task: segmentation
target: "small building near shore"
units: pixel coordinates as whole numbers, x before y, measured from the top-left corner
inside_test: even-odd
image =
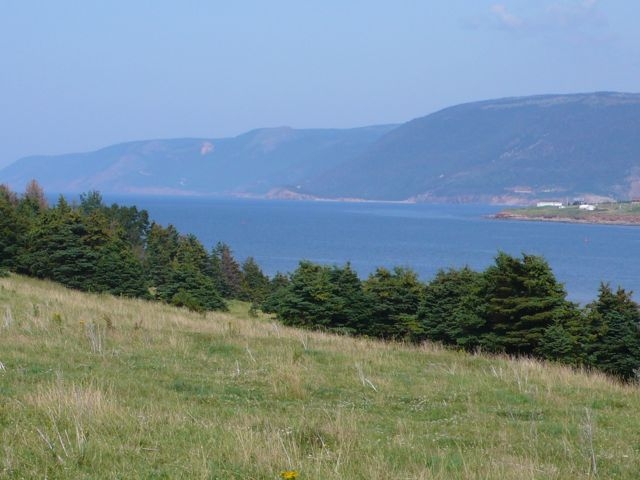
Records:
[[[594,206],[596,205],[588,204],[583,204],[579,205],[579,207],[580,210],[594,211],[596,207]]]
[[[563,207],[563,203],[561,202],[547,201],[539,201],[541,202],[537,202],[536,206],[539,207],[555,207],[559,208]]]

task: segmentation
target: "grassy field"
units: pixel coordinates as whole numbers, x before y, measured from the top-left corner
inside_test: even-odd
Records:
[[[591,211],[582,209],[577,206],[567,206],[563,208],[553,207],[533,207],[510,209],[498,213],[495,217],[501,219],[539,220],[548,221],[557,221],[585,223],[621,224],[636,225],[640,224],[640,203],[634,202],[632,203],[602,203],[597,205],[595,209]]]
[[[245,304],[233,304],[230,313],[200,315],[162,305],[77,293],[46,282],[13,276],[0,279],[0,478],[103,478],[278,479],[282,470],[297,470],[299,479],[637,479],[640,468],[640,388],[621,385],[599,374],[575,373],[566,368],[523,359],[494,358],[444,350],[434,345],[407,346],[288,329],[266,317],[250,318]]]

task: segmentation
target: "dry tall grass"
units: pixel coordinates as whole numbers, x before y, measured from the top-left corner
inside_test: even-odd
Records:
[[[231,313],[197,314],[154,303],[78,293],[50,283],[13,276],[0,281],[0,478],[176,478],[277,479],[281,470],[298,470],[300,479],[536,479],[637,478],[640,466],[639,387],[621,384],[601,374],[593,374],[531,360],[470,355],[429,344],[412,346],[289,329],[264,316],[254,320],[247,315],[247,305],[233,303]]]

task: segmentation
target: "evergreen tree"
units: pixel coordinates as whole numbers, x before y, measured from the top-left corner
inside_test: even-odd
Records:
[[[35,226],[41,214],[47,212],[47,202],[42,189],[37,182],[33,180],[28,184],[25,192],[20,198],[16,206],[15,212],[17,221],[15,225],[15,234],[17,242],[17,247],[14,259],[14,264],[21,253],[22,249],[27,246],[27,235]],[[15,265],[16,269],[19,266]]]
[[[209,310],[226,310],[226,305],[219,293],[212,279],[207,274],[210,270],[209,256],[200,242],[192,235],[179,236],[174,258],[171,263],[169,275],[167,281],[158,286],[158,295],[164,300],[177,306],[184,306],[192,310],[200,311]]]
[[[268,277],[263,272],[253,257],[248,257],[242,265],[242,288],[241,299],[252,302],[253,305],[259,306],[264,302],[270,291],[270,282]]]
[[[289,287],[290,281],[289,276],[279,272],[277,272],[270,281],[268,293],[260,308],[265,312],[270,313],[275,313],[279,310],[281,301],[286,295],[288,285]]]
[[[87,232],[87,228],[78,212],[72,210],[62,195],[55,208],[43,212],[38,218],[35,225],[26,236],[25,245],[18,258],[18,271],[40,278],[47,278],[61,283],[70,287],[85,290],[93,290],[92,279],[96,269],[97,255],[85,242]]]
[[[220,292],[224,298],[237,299],[241,298],[242,292],[242,272],[239,264],[234,257],[231,248],[223,242],[219,242],[214,249],[211,257],[212,273],[212,277]]]
[[[191,265],[174,263],[170,273],[167,282],[158,287],[158,294],[160,298],[167,302],[177,306],[183,306],[195,311],[216,310],[227,310],[227,305],[217,291],[210,277],[204,275]]]
[[[424,287],[420,282],[415,272],[409,269],[397,267],[392,272],[384,268],[378,268],[363,284],[364,291],[369,295],[371,303],[371,316],[364,329],[363,333],[373,336],[389,339],[408,339],[417,340],[421,338],[422,331],[416,319],[416,315],[424,292]]]
[[[144,248],[150,228],[149,213],[145,210],[139,210],[134,206],[127,207],[118,205],[114,203],[106,211],[107,216],[112,222],[117,224],[122,230],[123,239],[130,245],[138,258],[143,259]]]
[[[192,233],[184,236],[179,236],[175,259],[177,263],[184,265],[188,265],[204,275],[210,276],[212,270],[211,265],[210,258],[206,250],[199,240]]]
[[[330,327],[330,320],[326,315],[325,306],[330,297],[329,277],[327,268],[308,261],[301,261],[298,267],[292,274],[285,290],[280,295],[276,313],[278,317],[284,324],[311,328],[317,326]]]
[[[329,277],[330,296],[325,305],[325,315],[330,319],[329,323],[330,329],[352,334],[365,334],[372,315],[371,300],[364,290],[360,279],[348,262],[344,267],[328,267]]]
[[[588,343],[589,363],[594,367],[627,380],[640,377],[640,310],[638,304],[632,300],[631,293],[619,288],[614,292],[608,284],[601,284],[598,299],[587,306],[588,336]]]
[[[103,202],[102,196],[99,192],[94,190],[80,195],[80,201],[79,210],[82,215],[87,216],[97,211],[104,211],[105,209]]]
[[[312,328],[321,328],[350,333],[361,333],[370,316],[370,304],[358,277],[348,264],[344,267],[335,267],[321,266],[308,261],[301,261],[298,267],[291,276],[289,284],[283,288],[274,304],[277,316],[284,324]]]
[[[144,297],[148,295],[148,290],[141,261],[136,256],[129,245],[117,238],[113,238],[100,249],[93,284],[96,291],[129,297]]]
[[[15,258],[17,254],[20,230],[17,212],[18,198],[6,185],[0,185],[0,269],[5,268],[13,268],[15,263]]]
[[[538,256],[523,254],[520,260],[501,251],[495,259],[495,265],[489,267],[483,274],[484,288],[484,310],[483,314],[489,332],[483,336],[483,346],[490,350],[521,354],[535,354],[545,331],[566,308],[566,294],[562,285],[558,283],[546,261]]]
[[[538,355],[549,360],[558,361],[576,367],[590,365],[587,347],[589,337],[587,329],[588,325],[584,314],[575,304],[567,302],[565,308],[558,311],[555,321],[545,331],[542,337],[536,353]]]
[[[472,350],[480,345],[482,336],[486,333],[485,322],[482,316],[482,300],[479,295],[482,287],[482,274],[474,271],[467,267],[458,270],[454,269],[438,271],[433,280],[427,284],[423,300],[420,305],[417,316],[427,339]]]
[[[157,288],[167,283],[171,277],[173,261],[177,253],[180,235],[172,224],[165,228],[154,222],[150,228],[146,244],[144,263],[145,274],[151,287]]]

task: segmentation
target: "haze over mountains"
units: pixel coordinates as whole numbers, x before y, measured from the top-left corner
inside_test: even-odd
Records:
[[[640,196],[640,94],[614,93],[591,93],[587,94],[534,96],[476,102],[451,107],[400,125],[387,125],[348,129],[316,129],[298,130],[286,127],[255,130],[233,138],[213,139],[176,139],[133,142],[111,146],[94,152],[63,155],[26,157],[0,171],[0,181],[20,192],[33,177],[49,192],[71,193],[98,190],[104,193],[210,195],[299,198],[342,198],[403,201],[527,203],[542,199],[591,198],[629,199]]]

